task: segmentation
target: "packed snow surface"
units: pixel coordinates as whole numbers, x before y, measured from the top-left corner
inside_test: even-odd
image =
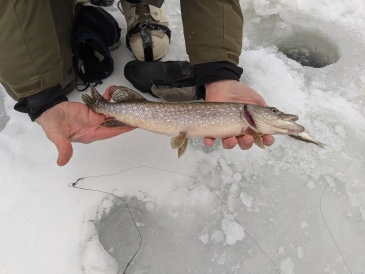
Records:
[[[140,249],[127,269],[127,273],[300,273],[365,273],[365,56],[365,3],[360,0],[297,0],[241,0],[245,20],[243,44],[240,65],[244,70],[241,80],[259,92],[269,104],[287,113],[297,114],[306,131],[328,146],[324,149],[283,136],[276,137],[274,145],[264,150],[255,147],[249,150],[223,150],[218,140],[213,148],[204,147],[202,140],[191,140],[185,156],[178,160],[175,151],[170,148],[168,137],[138,130],[107,140],[86,145],[74,144],[74,155],[69,164],[61,168],[56,165],[56,150],[36,123],[31,123],[27,116],[12,110],[14,103],[1,87],[0,124],[0,273],[73,273],[122,273],[136,251],[142,238]],[[164,7],[169,18],[173,35],[169,50],[163,60],[188,60],[185,50],[179,0],[167,0]],[[112,52],[116,67],[113,75],[96,88],[103,92],[110,84],[132,86],[123,76],[124,65],[133,58],[123,39],[120,48]],[[115,6],[107,9],[117,18],[125,38],[126,22]],[[77,183],[79,187],[104,191],[119,196],[73,188],[68,185],[82,177],[87,177]],[[73,101],[80,101],[81,94],[76,91],[69,98]]]

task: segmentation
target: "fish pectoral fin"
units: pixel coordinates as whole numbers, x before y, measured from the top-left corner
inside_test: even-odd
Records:
[[[185,140],[182,146],[178,148],[178,158],[180,158],[185,152],[187,148],[188,143],[188,139],[186,137]]]
[[[129,125],[115,119],[111,119],[106,121],[99,125],[103,127],[117,128],[121,128],[130,127]]]
[[[179,135],[172,138],[171,141],[171,147],[174,149],[181,148],[179,147],[183,146],[186,139],[186,132],[180,132],[180,134]]]
[[[186,136],[187,132],[182,132],[177,136],[173,137],[171,140],[171,146],[173,149],[177,149],[178,147],[178,158],[179,158],[185,153],[187,146],[188,142],[188,138],[186,138]]]
[[[134,100],[147,101],[144,97],[139,94],[131,89],[128,88],[123,86],[111,86],[107,89],[109,93],[109,94],[114,101],[114,102],[119,103],[128,100]]]
[[[250,128],[249,128],[245,130],[246,134],[250,134],[249,135],[253,136],[254,140],[254,143],[259,147],[263,149],[265,149],[265,145],[264,147],[262,139],[261,135],[260,135],[256,132]]]

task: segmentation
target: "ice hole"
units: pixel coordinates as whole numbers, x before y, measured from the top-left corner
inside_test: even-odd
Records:
[[[283,52],[287,57],[292,59],[298,62],[303,66],[307,66],[315,68],[321,68],[337,62],[339,60],[339,56],[337,48],[334,44],[324,37],[314,33],[306,32],[298,32],[281,41],[277,44],[279,51]]]

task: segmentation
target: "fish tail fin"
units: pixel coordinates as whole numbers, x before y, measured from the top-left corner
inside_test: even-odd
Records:
[[[81,98],[84,103],[90,108],[91,108],[95,105],[98,100],[104,100],[103,96],[96,90],[94,86],[90,85],[90,90],[91,96],[87,94],[83,94]]]
[[[322,148],[325,148],[326,144],[320,142],[316,142],[315,144]]]

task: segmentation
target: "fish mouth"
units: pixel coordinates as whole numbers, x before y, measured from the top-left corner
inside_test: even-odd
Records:
[[[296,115],[288,114],[282,114],[278,116],[278,118],[284,121],[291,122],[293,123],[299,119],[300,118]]]

